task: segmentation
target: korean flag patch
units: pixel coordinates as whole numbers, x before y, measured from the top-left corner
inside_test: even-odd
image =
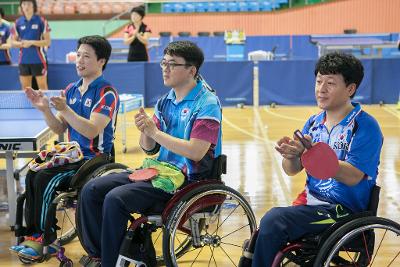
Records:
[[[91,107],[92,103],[92,100],[89,98],[88,97],[85,101],[85,104],[83,104],[87,107]]]

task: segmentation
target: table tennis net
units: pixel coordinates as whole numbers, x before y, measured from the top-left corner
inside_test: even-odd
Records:
[[[0,91],[0,108],[3,109],[25,109],[34,108],[29,100],[23,91]],[[49,97],[49,98],[53,96],[59,96],[60,94],[60,90],[49,90],[44,93]]]

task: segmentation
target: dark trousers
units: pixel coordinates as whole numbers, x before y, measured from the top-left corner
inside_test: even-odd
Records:
[[[120,247],[127,229],[127,224],[131,213],[150,214],[161,214],[167,202],[173,195],[152,186],[151,182],[131,182],[128,177],[129,173],[119,173],[93,179],[84,186],[80,194],[80,198],[78,203],[80,224],[82,228],[83,242],[90,256],[95,257],[101,257],[101,267],[114,267],[118,257]]]
[[[67,189],[69,186],[71,178],[85,161],[81,161],[79,162],[42,170],[36,172],[29,170],[26,176],[26,188],[25,193],[26,197],[25,208],[25,219],[27,227],[27,234],[29,235],[35,233],[43,233],[45,229],[45,221],[47,214],[48,208],[55,196],[56,190],[60,190]]]
[[[296,240],[308,234],[316,234],[321,232],[326,229],[335,221],[350,214],[348,210],[339,205],[333,205],[315,206],[301,206],[279,207],[270,209],[260,221],[259,232],[256,243],[253,257],[252,266],[257,267],[270,267],[276,255],[288,242]]]

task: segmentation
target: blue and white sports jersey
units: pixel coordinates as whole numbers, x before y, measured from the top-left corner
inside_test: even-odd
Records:
[[[177,102],[174,91],[171,89],[169,93],[158,100],[155,108],[155,112],[153,119],[160,130],[174,137],[187,140],[194,138],[207,141],[211,143],[210,149],[201,161],[195,162],[161,147],[158,156],[158,160],[170,163],[181,169],[183,173],[187,176],[189,181],[201,179],[209,176],[212,168],[213,160],[221,154],[221,118],[222,120],[221,106],[218,97],[204,87],[201,80],[182,101]]]
[[[16,21],[14,27],[14,33],[17,33],[20,41],[25,40],[43,40],[42,36],[46,33],[51,31],[47,21],[42,17],[38,15],[33,15],[29,21],[23,16],[19,17]],[[42,64],[46,67],[47,65],[46,60],[46,56],[44,48],[36,46],[32,46],[27,48],[20,48],[19,60],[19,64]]]
[[[322,205],[328,203],[337,203],[341,204],[354,212],[360,212],[366,210],[369,202],[371,188],[375,185],[380,161],[380,154],[383,143],[383,136],[377,121],[367,113],[362,110],[360,104],[356,103],[352,103],[354,108],[344,119],[329,132],[324,124],[326,116],[325,112],[312,116],[305,125],[302,132],[311,136],[313,142],[323,142],[328,144],[335,152],[339,160],[346,161],[364,173],[365,177],[356,185],[352,186],[348,186],[332,178],[325,180],[321,180],[313,177],[307,173],[307,178],[305,194],[306,205]]]
[[[90,84],[88,90],[81,96],[79,88],[82,84],[82,79],[73,84],[71,84],[66,88],[65,92],[67,104],[75,113],[84,118],[89,120],[91,115],[93,112],[100,113],[110,118],[111,120],[100,134],[93,139],[89,139],[68,125],[68,136],[70,141],[77,141],[80,145],[85,158],[89,159],[99,154],[106,153],[110,153],[112,148],[115,137],[115,133],[119,103],[119,97],[117,91],[101,76],[100,76]]]
[[[7,41],[10,35],[10,28],[9,24],[8,24],[3,21],[0,25],[0,44],[4,44],[8,42]],[[9,65],[11,61],[10,57],[9,50],[10,49],[0,49],[0,62],[7,62]]]

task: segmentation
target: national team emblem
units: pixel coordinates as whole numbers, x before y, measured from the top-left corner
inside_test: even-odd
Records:
[[[90,98],[88,98],[85,100],[85,104],[83,104],[87,107],[91,107],[92,101]]]
[[[187,117],[190,111],[190,109],[188,108],[184,108],[183,110],[182,108],[181,115],[182,120],[183,119]]]
[[[75,104],[77,99],[75,98],[73,98],[69,100],[69,104],[71,105]]]
[[[32,29],[38,29],[38,24],[33,24],[31,28]]]

